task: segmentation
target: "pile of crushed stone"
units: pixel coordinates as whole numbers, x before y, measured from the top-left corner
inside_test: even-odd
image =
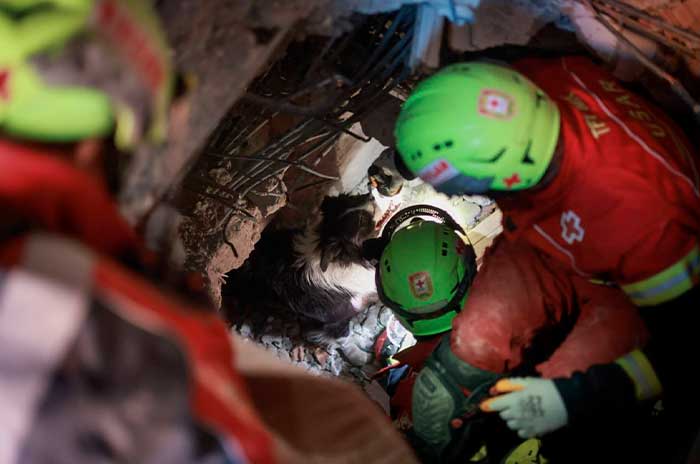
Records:
[[[403,329],[393,315],[390,309],[380,304],[372,304],[364,311],[358,314],[350,323],[350,333],[348,337],[331,345],[321,345],[303,338],[300,321],[280,315],[252,314],[241,323],[233,326],[232,330],[243,337],[263,346],[282,360],[296,364],[313,374],[339,377],[364,387],[368,386],[372,381],[371,376],[384,366],[385,359],[376,359],[374,352],[375,342],[388,326],[392,327],[389,333],[395,343],[403,349],[416,343],[412,335]]]

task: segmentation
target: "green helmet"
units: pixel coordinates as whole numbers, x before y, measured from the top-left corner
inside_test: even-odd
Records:
[[[472,248],[464,243],[454,230],[449,226],[430,221],[421,220],[413,223],[397,231],[383,250],[378,266],[377,277],[377,288],[382,302],[391,308],[403,325],[415,335],[420,336],[433,335],[450,330],[452,320],[462,308],[471,282],[476,272],[475,256]]]
[[[159,142],[166,136],[168,114],[174,79],[171,52],[167,45],[165,33],[151,1],[134,0],[0,0],[0,132],[15,137],[46,142],[71,142],[113,134],[119,148],[130,148],[143,138]]]
[[[558,141],[560,117],[556,104],[537,86],[513,69],[488,63],[475,62],[451,65],[420,83],[403,105],[395,129],[398,150],[407,168],[443,193],[452,194],[484,193],[489,190],[517,190],[532,187],[541,180],[551,161]]]

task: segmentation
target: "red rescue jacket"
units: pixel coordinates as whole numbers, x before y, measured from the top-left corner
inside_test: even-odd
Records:
[[[511,240],[523,240],[568,266],[583,277],[603,279],[620,285],[638,306],[654,305],[674,299],[700,281],[700,188],[696,154],[680,129],[655,106],[626,89],[607,72],[584,57],[568,57],[556,60],[528,59],[516,63],[515,67],[539,86],[555,101],[561,112],[561,146],[563,155],[558,174],[551,183],[539,190],[524,192],[499,202],[504,214],[505,236]]]

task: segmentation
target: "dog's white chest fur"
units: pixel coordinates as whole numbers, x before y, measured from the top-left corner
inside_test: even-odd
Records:
[[[295,241],[295,248],[301,255],[300,266],[304,267],[304,278],[311,284],[323,289],[338,291],[346,291],[352,295],[351,304],[358,311],[364,309],[369,300],[376,299],[376,293],[375,274],[373,269],[357,264],[343,266],[332,262],[324,273],[321,269],[320,262],[320,256],[317,250],[317,244],[315,237],[299,236]]]
[[[329,289],[339,290],[343,289],[352,294],[351,303],[356,310],[362,310],[367,303],[367,300],[377,294],[376,290],[374,274],[373,270],[357,265],[342,267],[336,264],[331,264],[325,272],[321,271],[320,266],[316,265],[308,266],[306,272],[307,279]]]

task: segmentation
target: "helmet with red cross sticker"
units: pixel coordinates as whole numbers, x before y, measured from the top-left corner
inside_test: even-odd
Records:
[[[417,86],[402,107],[395,129],[398,152],[408,169],[441,192],[452,195],[485,193],[492,190],[505,191],[525,189],[535,185],[542,179],[552,160],[559,137],[560,117],[556,104],[538,87],[517,71],[507,67],[489,63],[474,62],[451,65],[423,81]]]

